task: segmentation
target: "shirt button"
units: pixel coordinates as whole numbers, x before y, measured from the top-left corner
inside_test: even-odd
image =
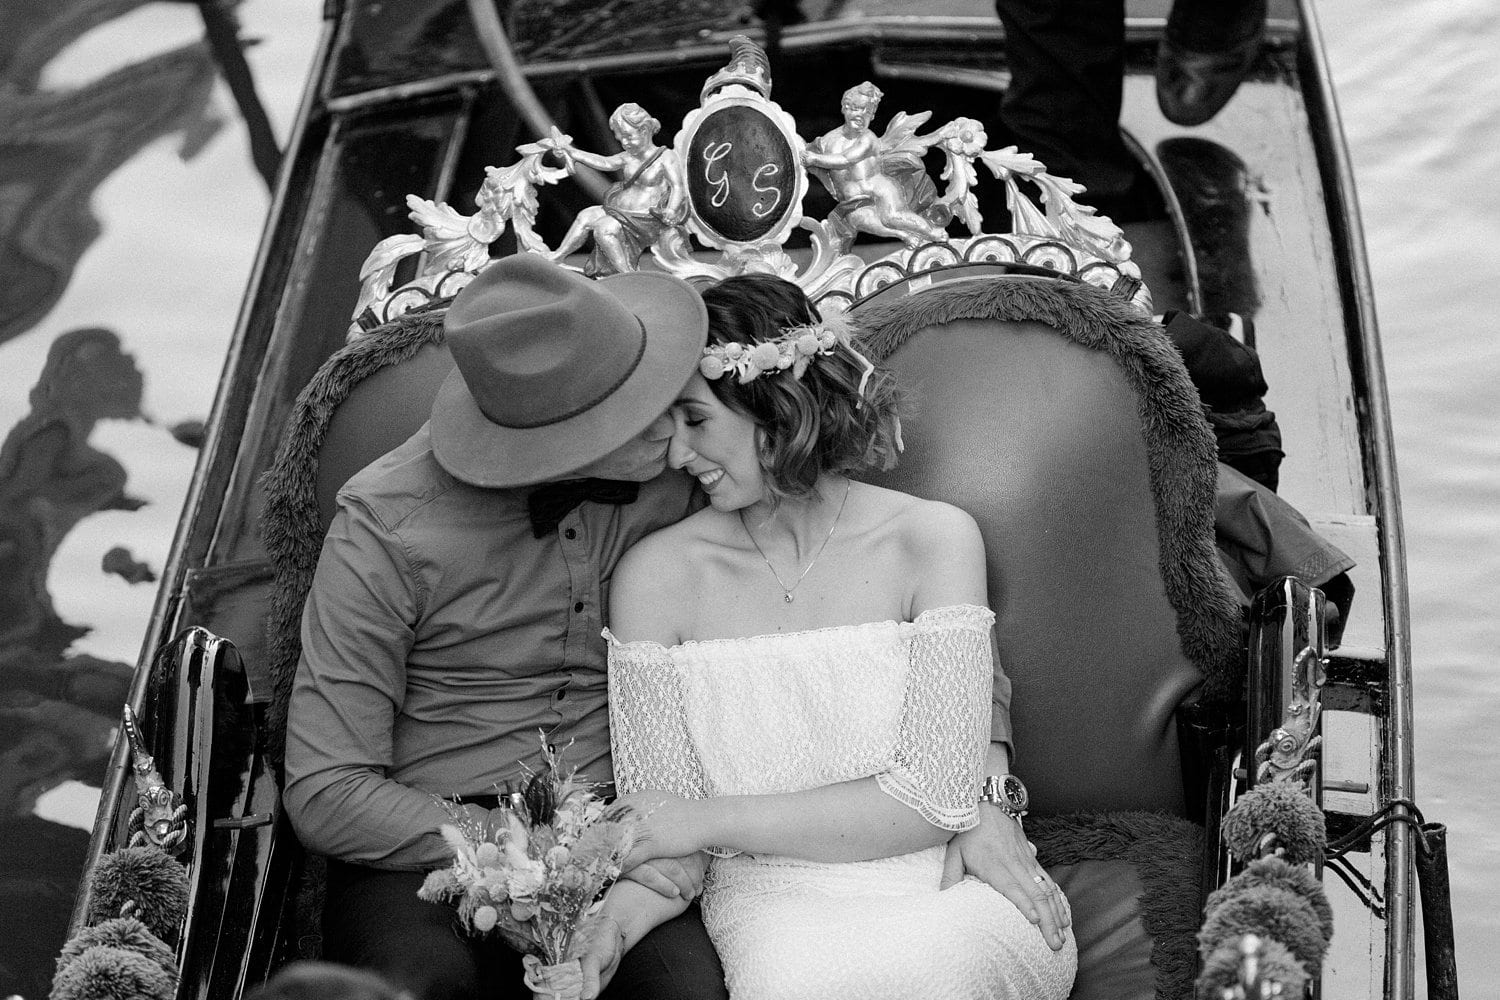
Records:
[[[583,602],[577,602],[573,605],[573,609],[575,613],[580,613],[584,611],[585,606]]]
[[[564,538],[571,540],[577,538],[577,531],[572,528],[567,528],[564,533]]]

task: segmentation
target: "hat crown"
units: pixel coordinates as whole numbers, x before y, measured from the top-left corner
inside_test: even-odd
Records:
[[[495,261],[458,294],[445,316],[445,335],[457,368],[482,414],[492,423],[510,429],[538,428],[561,422],[599,405],[623,384],[639,364],[646,347],[646,332],[640,319],[596,281],[553,264],[536,255],[523,253]]]

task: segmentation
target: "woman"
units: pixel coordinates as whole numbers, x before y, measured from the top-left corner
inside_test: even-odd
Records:
[[[947,839],[977,822],[976,796],[989,737],[992,669],[983,544],[974,519],[956,508],[851,480],[852,473],[891,467],[900,447],[894,387],[850,347],[843,323],[821,321],[796,286],[776,278],[744,275],[705,292],[710,316],[709,347],[674,407],[670,463],[697,477],[710,506],[639,543],[620,563],[613,581],[610,645],[611,726],[617,784],[642,817],[636,858],[714,853],[703,899],[704,917],[735,1000],[802,997],[1061,998],[1068,994],[1077,961],[1074,942],[1055,952],[1013,904],[974,878],[939,892]]]

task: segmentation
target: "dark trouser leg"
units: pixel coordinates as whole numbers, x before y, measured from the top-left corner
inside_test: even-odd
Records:
[[[1267,12],[1266,0],[1174,0],[1168,23],[1168,33],[1174,43],[1184,48],[1199,52],[1220,51],[1260,35]]]
[[[1119,134],[1124,64],[1124,0],[996,0],[996,11],[1006,30],[1006,54],[1013,76],[999,115],[1012,141],[1041,160],[1052,175],[1068,177],[1088,187],[1082,201],[1101,206],[1128,196],[1141,170]]]
[[[625,957],[601,1000],[727,1000],[728,995],[721,964],[702,922],[699,906],[695,903],[685,913],[655,929],[638,943]]]
[[[530,991],[524,987],[519,957],[496,940],[473,941],[459,932],[452,907],[418,900],[416,894],[424,879],[423,873],[382,871],[330,860],[323,920],[325,958],[374,971],[421,1000],[530,1000]]]

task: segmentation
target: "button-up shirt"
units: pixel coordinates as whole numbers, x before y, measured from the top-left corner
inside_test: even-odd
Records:
[[[450,818],[437,799],[490,794],[523,776],[520,763],[537,769],[544,739],[589,780],[611,782],[605,649],[602,637],[612,570],[625,550],[646,534],[688,514],[692,480],[670,472],[643,486],[637,502],[619,506],[586,502],[564,516],[556,532],[534,539],[527,511],[527,489],[487,490],[459,482],[438,465],[425,430],[360,473],[343,488],[305,607],[299,664],[288,721],[286,807],[299,836],[311,849],[345,860],[398,869],[437,867],[448,861],[448,850],[435,831]]]

